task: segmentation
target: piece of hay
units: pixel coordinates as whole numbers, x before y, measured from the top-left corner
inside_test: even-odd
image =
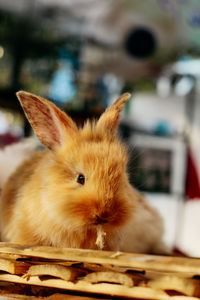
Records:
[[[99,225],[98,227],[97,225],[97,236],[96,243],[95,243],[100,250],[102,250],[104,247],[104,238],[106,234],[103,230],[102,228],[103,227]]]

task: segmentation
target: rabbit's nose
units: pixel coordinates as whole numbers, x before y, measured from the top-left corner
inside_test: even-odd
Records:
[[[95,224],[103,224],[108,222],[106,221],[108,221],[106,217],[102,216],[100,216],[96,215],[95,218]]]

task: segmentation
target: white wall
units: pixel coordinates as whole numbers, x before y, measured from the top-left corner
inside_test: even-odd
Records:
[[[148,130],[155,127],[158,122],[163,121],[168,121],[171,127],[171,130],[177,132],[183,132],[186,122],[186,107],[185,105],[186,101],[185,97],[171,96],[167,98],[159,98],[156,94],[144,93],[136,93],[131,100],[130,110],[128,116],[127,114],[125,120],[131,122],[140,127]]]

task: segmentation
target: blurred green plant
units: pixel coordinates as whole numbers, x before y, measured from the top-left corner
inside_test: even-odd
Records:
[[[1,43],[6,50],[10,53],[10,57],[12,57],[12,66],[11,87],[15,89],[19,89],[20,85],[19,81],[21,69],[23,64],[26,59],[51,58],[58,58],[59,55],[58,50],[63,46],[70,51],[75,51],[79,46],[79,41],[71,36],[67,36],[64,38],[57,36],[53,31],[49,29],[42,23],[40,18],[34,18],[22,16],[15,15],[7,13],[0,11],[0,39]]]

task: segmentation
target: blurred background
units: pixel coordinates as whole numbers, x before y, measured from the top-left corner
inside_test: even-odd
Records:
[[[200,238],[199,234],[200,222],[200,63],[200,0],[100,0],[0,0],[0,148],[33,134],[25,119],[15,95],[16,91],[23,89],[49,99],[72,116],[80,126],[88,118],[98,118],[102,111],[115,100],[122,92],[130,92],[133,96],[125,108],[120,125],[120,134],[130,149],[130,162],[129,167],[130,181],[146,195],[148,201],[159,210],[164,219],[165,229],[165,242],[176,251],[191,256],[200,256]]]

